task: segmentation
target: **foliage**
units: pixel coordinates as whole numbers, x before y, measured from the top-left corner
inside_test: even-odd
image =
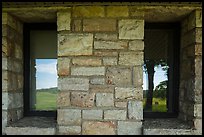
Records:
[[[162,99],[166,98],[167,90],[167,86],[168,80],[167,80],[160,82],[160,84],[156,86],[156,87],[153,93],[153,97],[158,98],[162,98]]]

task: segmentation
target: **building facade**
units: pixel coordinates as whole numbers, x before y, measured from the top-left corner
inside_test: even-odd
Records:
[[[3,2],[2,15],[2,134],[46,134],[51,135],[55,134],[78,135],[152,135],[156,134],[165,135],[179,135],[202,134],[202,7],[201,3],[192,2],[190,3],[135,3],[69,3],[55,2],[36,3],[14,2],[16,3]],[[181,24],[179,37],[180,41],[179,61],[179,68],[178,113],[177,117],[170,118],[146,119],[143,114],[143,69],[144,59],[145,23],[172,23],[176,22]],[[56,23],[57,39],[57,70],[58,78],[57,111],[56,120],[49,117],[26,117],[24,113],[26,105],[25,101],[25,69],[24,62],[25,58],[24,41],[25,40],[24,27],[25,23]]]

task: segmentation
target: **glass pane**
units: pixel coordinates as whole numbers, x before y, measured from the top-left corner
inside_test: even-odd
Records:
[[[35,73],[35,77],[33,77],[34,79],[32,80],[33,82],[31,87],[33,88],[31,94],[32,92],[31,98],[32,102],[31,105],[32,110],[56,110],[56,106],[57,90],[57,68],[56,70],[57,59],[35,59],[34,71],[32,72]]]
[[[167,95],[169,91],[168,87],[169,83],[169,78],[168,74],[169,68],[169,63],[170,59],[168,54],[169,50],[169,45],[171,45],[169,32],[165,30],[151,29],[153,30],[145,30],[145,48],[144,52],[145,58],[144,56],[143,77],[143,87],[144,97],[143,104],[144,112],[166,112],[168,111],[168,107],[167,102],[168,102]]]

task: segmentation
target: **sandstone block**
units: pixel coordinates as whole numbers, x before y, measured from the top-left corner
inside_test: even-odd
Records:
[[[91,76],[96,75],[101,76],[105,75],[105,67],[72,67],[71,70],[71,75],[78,75],[87,76]]]
[[[134,86],[139,88],[140,87],[143,85],[143,70],[142,66],[137,66],[139,67],[133,67],[133,84]]]
[[[13,109],[23,107],[23,93],[13,93],[3,92],[2,95],[2,109],[8,110],[6,109]]]
[[[72,27],[72,31],[76,32],[80,32],[82,29],[82,22],[81,24],[82,21],[78,19],[77,20],[73,20]]]
[[[144,20],[127,19],[126,19],[122,19],[124,20],[119,20],[118,26],[119,28],[119,39],[144,39]]]
[[[107,17],[128,17],[129,15],[129,11],[128,6],[107,6]]]
[[[117,57],[104,57],[103,60],[103,64],[106,65],[117,65]]]
[[[129,44],[129,50],[134,51],[143,51],[144,49],[144,41],[140,40],[133,40],[135,41],[130,41]]]
[[[111,67],[107,69],[106,76],[106,82],[110,85],[124,86],[128,86],[132,85],[132,83],[131,76],[132,78],[131,70],[128,68],[113,68]]]
[[[195,104],[194,107],[193,113],[194,111],[194,117],[197,117],[202,118],[202,104]]]
[[[81,126],[59,126],[59,135],[80,135],[81,133]]]
[[[107,49],[105,50],[116,49],[126,49],[127,47],[127,42],[121,41],[114,42],[112,41],[94,41],[94,49],[105,49],[103,50]]]
[[[59,125],[73,125],[77,126],[81,125],[81,110],[75,109],[58,109],[57,113],[58,111],[57,121]]]
[[[115,102],[115,107],[124,108],[128,107],[127,106],[127,102],[122,102],[118,101],[120,102]]]
[[[109,84],[109,86],[101,85],[91,85],[90,88],[90,92],[98,93],[96,92],[103,93],[113,93],[114,91],[114,86],[110,86]]]
[[[91,84],[100,85],[104,85],[105,83],[105,78],[101,78],[97,77],[98,78],[92,78],[90,81]]]
[[[79,92],[72,92],[71,95],[71,104],[72,106],[83,107],[92,107],[94,106],[95,94],[95,93]]]
[[[89,89],[89,79],[85,78],[58,78],[58,89],[62,91],[73,90],[79,90],[88,91]]]
[[[118,135],[141,135],[142,133],[142,122],[138,122],[126,121],[118,121]]]
[[[142,120],[143,118],[143,102],[141,101],[128,101],[128,119]]]
[[[142,65],[144,61],[143,56],[144,53],[142,52],[120,52],[119,57],[119,65],[127,65],[131,66],[138,65]]]
[[[110,121],[106,122],[94,121],[84,121],[82,124],[82,134],[85,135],[115,135],[115,130],[116,126],[114,122]]]
[[[106,119],[113,120],[126,120],[126,115],[127,111],[125,110],[104,110],[104,119],[108,120]]]
[[[71,13],[68,11],[60,11],[58,12],[57,13],[57,30],[59,31],[66,30],[70,30],[71,17]]]
[[[60,107],[65,107],[70,106],[70,92],[59,92],[57,98],[57,106]]]
[[[115,33],[110,33],[112,34],[106,33],[96,33],[94,38],[97,40],[117,40],[117,34]]]
[[[114,102],[113,93],[96,93],[96,106],[99,107],[103,107],[114,106]]]
[[[143,90],[142,89],[132,88],[127,88],[115,87],[115,98],[118,99],[133,99],[142,100],[143,98],[143,92],[142,94]]]
[[[58,34],[58,56],[70,56],[87,55],[92,55],[92,52],[93,34]]]
[[[105,15],[104,7],[102,6],[76,6],[74,7],[73,8],[73,17],[104,17]]]
[[[68,58],[58,58],[57,62],[58,66],[57,64],[58,71],[58,75],[61,76],[66,76],[70,74],[70,59]]]
[[[94,51],[94,56],[101,56],[99,57],[104,56],[118,56],[118,53],[117,52],[109,51],[104,51],[106,52],[100,51]]]
[[[83,31],[88,32],[107,32],[107,31],[109,32],[116,31],[116,20],[114,19],[84,19],[83,22]]]
[[[82,113],[82,118],[85,119],[93,119],[97,120],[102,119],[103,111],[101,110],[83,110]]]
[[[102,63],[101,59],[97,58],[73,58],[72,62],[74,65],[78,65],[83,66],[83,65],[86,66],[100,66]]]

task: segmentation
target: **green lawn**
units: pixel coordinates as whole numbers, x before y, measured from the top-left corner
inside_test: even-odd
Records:
[[[57,106],[56,107],[57,93],[43,92],[37,92],[36,99],[36,110],[56,110]]]
[[[153,112],[167,112],[166,103],[166,99],[157,98],[153,98],[152,109]],[[145,107],[146,99],[145,97],[143,100],[143,109]],[[155,105],[155,101],[156,102],[160,103],[157,105]]]

